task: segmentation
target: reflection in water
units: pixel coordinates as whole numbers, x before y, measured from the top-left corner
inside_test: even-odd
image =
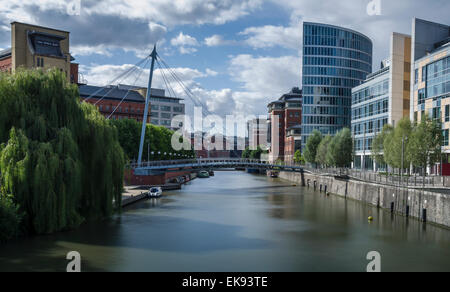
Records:
[[[333,196],[326,196],[301,187],[293,187],[290,183],[265,177],[233,172],[216,172],[216,176],[206,180],[195,180],[179,191],[166,192],[163,198],[144,201],[128,208],[120,215],[105,221],[88,224],[75,231],[14,241],[0,247],[0,270],[35,271],[65,271],[67,252],[74,250],[81,253],[83,271],[365,271],[367,263],[366,256],[369,251],[379,251],[382,255],[382,271],[450,271],[450,231],[431,225],[425,225],[418,221],[397,216],[361,203]],[[374,216],[374,222],[367,222],[368,215]]]

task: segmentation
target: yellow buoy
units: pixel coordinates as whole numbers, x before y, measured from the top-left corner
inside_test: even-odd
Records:
[[[368,219],[369,221],[373,221],[373,217],[371,216],[369,216]]]

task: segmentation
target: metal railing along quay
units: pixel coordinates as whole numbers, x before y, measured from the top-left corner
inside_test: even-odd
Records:
[[[395,186],[415,188],[426,187],[441,188],[445,187],[445,179],[441,176],[428,176],[424,177],[417,174],[415,175],[406,175],[401,176],[397,174],[375,172],[369,171],[363,171],[355,169],[323,168],[304,167],[305,170],[315,174],[347,176],[351,178],[366,182]]]

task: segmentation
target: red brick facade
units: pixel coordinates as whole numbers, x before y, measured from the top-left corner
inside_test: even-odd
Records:
[[[268,105],[271,123],[271,138],[272,144],[271,151],[272,155],[271,156],[273,160],[277,160],[277,158],[287,162],[293,162],[293,157],[298,147],[298,143],[295,142],[299,135],[293,132],[299,131],[298,129],[295,131],[288,131],[294,127],[299,127],[302,122],[302,92],[297,88],[293,88],[291,92],[282,96],[279,100],[273,102]],[[277,133],[279,146],[278,157],[274,157],[276,153],[275,148],[275,140]],[[279,116],[279,123],[277,126],[275,121],[274,116]]]
[[[111,117],[111,119],[133,119],[137,121],[142,122],[145,108],[145,103],[129,102],[124,101],[114,113]],[[92,98],[86,101],[92,104],[97,103],[96,105],[102,115],[109,117],[114,110],[119,104],[121,100],[110,100],[104,99],[98,102],[100,99]],[[149,112],[147,123],[150,123],[150,114]]]
[[[11,73],[12,63],[12,58],[10,57],[6,57],[8,58],[1,59],[0,62],[0,72],[7,72]]]
[[[78,81],[79,68],[79,64],[75,63],[71,63],[70,66],[70,77],[71,83],[73,83],[78,84],[79,80]]]

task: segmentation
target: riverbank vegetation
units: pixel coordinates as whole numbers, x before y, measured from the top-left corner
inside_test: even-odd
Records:
[[[402,119],[395,127],[387,125],[383,128],[382,132],[375,137],[372,146],[372,158],[379,164],[384,164],[388,165],[393,169],[398,169],[400,174],[412,166],[421,170],[425,176],[427,166],[432,166],[441,161],[441,148],[443,144],[442,124],[437,120],[425,116],[419,123],[413,123],[407,118]]]
[[[242,158],[247,159],[253,159],[260,160],[262,155],[264,154],[268,154],[268,152],[267,150],[263,150],[261,146],[258,146],[257,149],[251,150],[249,149],[251,148],[247,148],[243,151]]]
[[[144,142],[143,153],[143,161],[175,160],[182,159],[195,158],[195,152],[192,150],[184,150],[176,151],[172,148],[171,143],[174,132],[164,127],[147,124]],[[119,142],[123,149],[127,161],[136,161],[138,158],[142,125],[141,123],[131,119],[123,119],[119,120],[110,120],[109,122],[117,128]]]
[[[116,128],[106,121],[94,106],[80,102],[77,86],[69,84],[64,74],[55,69],[45,73],[40,70],[28,70],[18,71],[14,74],[0,74],[0,227],[0,240],[6,240],[21,234],[46,234],[76,228],[83,222],[107,217],[120,208],[123,179],[124,155],[119,142]]]
[[[308,138],[305,149],[304,157],[307,162],[316,166],[329,167],[339,167],[337,168],[349,167],[352,161],[353,155],[353,142],[349,128],[344,128],[333,137],[329,136],[322,137],[324,136],[317,130],[313,131],[312,135]]]

